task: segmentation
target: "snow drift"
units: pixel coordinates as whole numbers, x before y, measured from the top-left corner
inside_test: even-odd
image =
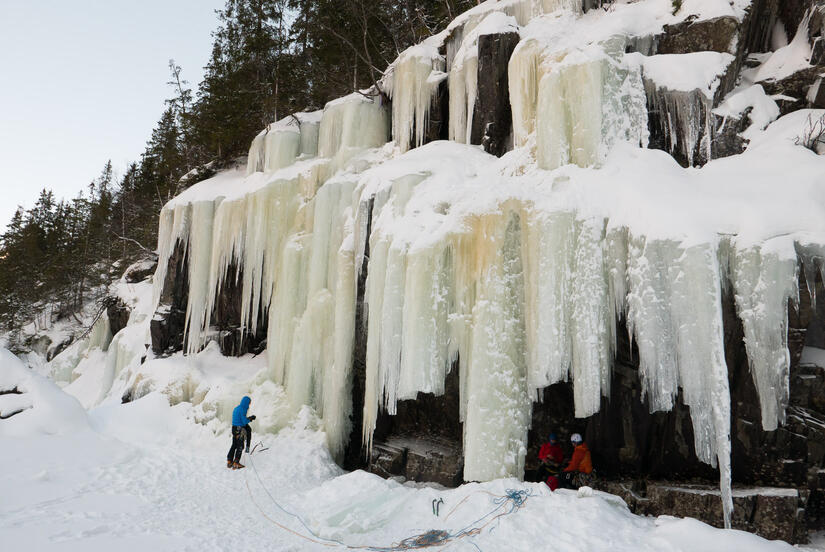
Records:
[[[29,369],[15,356],[6,349],[0,347],[0,436],[27,436],[41,434],[69,434],[88,428],[89,424],[85,410],[75,398],[61,390],[55,383]]]

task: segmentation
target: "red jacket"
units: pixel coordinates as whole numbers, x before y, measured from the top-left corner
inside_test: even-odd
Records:
[[[563,470],[566,472],[578,471],[579,472],[588,474],[593,471],[592,461],[590,452],[586,444],[583,443],[575,447],[572,458],[568,466]]]
[[[548,442],[542,445],[538,454],[539,461],[543,461],[546,459],[560,464],[563,460],[563,452],[561,448],[558,444],[552,444]]]

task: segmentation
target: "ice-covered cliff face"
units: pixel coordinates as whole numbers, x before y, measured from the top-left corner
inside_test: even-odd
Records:
[[[775,115],[749,131],[751,146],[744,154],[686,171],[664,152],[646,149],[652,83],[669,92],[695,91],[710,102],[736,52],[680,56],[674,73],[662,56],[628,53],[644,40],[691,15],[743,18],[746,1],[690,2],[675,16],[669,0],[645,0],[582,13],[576,1],[490,0],[460,17],[443,33],[401,54],[382,83],[392,105],[372,90],[329,102],[321,114],[299,114],[273,124],[253,140],[247,171],[229,171],[194,186],[164,206],[161,216],[155,302],[160,301],[165,272],[176,248],[185,252],[188,269],[185,350],[194,354],[207,344],[216,303],[230,276],[241,286],[241,324],[252,333],[266,321],[268,377],[285,388],[292,409],[311,404],[324,420],[331,451],[340,458],[351,434],[353,347],[357,332],[365,332],[366,346],[362,435],[369,446],[380,408],[394,414],[397,402],[425,393],[443,394],[446,375],[458,359],[465,481],[522,475],[532,405],[540,390],[561,380],[573,383],[576,417],[595,414],[610,388],[618,318],[624,318],[639,351],[642,388],[652,411],[671,409],[680,390],[693,420],[696,453],[702,461],[718,467],[726,516],[730,514],[730,404],[721,312],[722,293],[734,294],[766,431],[782,423],[788,396],[787,305],[797,299],[797,249],[805,251],[806,268],[820,271],[825,253],[825,209],[818,181],[825,170],[825,161],[793,141],[804,129],[807,112],[793,114],[761,130]],[[509,96],[512,109],[512,150],[500,160],[469,144],[478,78],[475,65],[479,35],[517,31],[522,38],[509,60]],[[705,118],[684,111],[691,102],[668,96],[672,145],[690,156],[707,136]],[[449,141],[423,144],[434,94],[445,79],[449,86]],[[356,312],[363,301],[364,327],[356,327]]]

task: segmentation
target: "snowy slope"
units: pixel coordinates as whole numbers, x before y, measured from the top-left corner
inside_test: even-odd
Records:
[[[0,490],[0,533],[7,549],[108,551],[115,547],[120,550],[271,550],[276,551],[348,549],[333,542],[375,550],[393,550],[402,539],[436,529],[458,534],[461,529],[482,528],[477,532],[447,543],[438,550],[536,550],[551,545],[559,551],[709,551],[750,550],[757,552],[792,550],[787,544],[767,541],[747,533],[714,529],[695,520],[668,518],[641,518],[630,514],[621,499],[601,493],[550,492],[545,486],[507,479],[449,489],[413,484],[404,485],[363,472],[343,473],[332,461],[315,417],[304,409],[282,433],[262,437],[269,449],[244,458],[248,467],[241,471],[227,470],[223,460],[229,439],[192,422],[192,407],[184,403],[171,408],[164,397],[154,393],[130,404],[99,407],[89,412],[92,429],[79,427],[61,436],[0,437]],[[510,489],[524,490],[530,498],[511,513],[512,503],[496,503]],[[433,515],[433,500],[442,499],[438,516]]]

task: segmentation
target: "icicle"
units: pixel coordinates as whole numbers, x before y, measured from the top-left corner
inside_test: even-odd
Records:
[[[265,156],[265,146],[264,144],[267,132],[267,129],[263,129],[253,140],[249,150],[247,162],[247,175],[250,175],[256,172],[260,172],[264,170]]]
[[[609,316],[612,352],[615,356],[617,335],[616,320],[625,316],[627,311],[628,275],[628,229],[621,227],[607,230],[605,242],[605,268],[607,272],[610,302],[613,306],[612,316]]]
[[[439,55],[437,46],[425,43],[406,49],[393,64],[391,78],[388,83],[388,93],[392,99],[392,135],[402,152],[423,144],[428,122],[430,105],[443,77],[445,65],[443,56]]]
[[[725,527],[729,529],[732,509],[730,454],[730,394],[724,350],[724,334],[722,324],[720,273],[717,252],[713,246],[705,244],[679,250],[683,253],[668,266],[672,293],[670,305],[676,337],[680,384],[683,392],[683,401],[690,409],[697,459],[714,466],[718,465]]]
[[[736,249],[733,261],[733,284],[738,314],[744,329],[744,338],[750,366],[760,402],[763,430],[774,431],[785,419],[785,408],[788,402],[790,359],[787,344],[788,316],[787,312],[789,300],[798,301],[797,259],[792,242],[786,238],[778,238],[763,245]]]
[[[288,238],[281,254],[279,265],[278,284],[272,299],[273,304],[278,308],[270,308],[268,331],[268,354],[270,377],[276,382],[284,385],[288,388],[294,383],[287,379],[290,372],[289,362],[292,357],[293,335],[296,325],[307,306],[307,284],[305,276],[308,248],[309,236],[305,234],[295,234]]]
[[[628,295],[628,329],[635,337],[639,352],[639,369],[643,392],[649,402],[651,412],[671,410],[678,391],[678,373],[676,343],[676,336],[670,309],[671,290],[668,269],[675,264],[681,253],[678,243],[671,241],[649,241],[643,237],[632,236],[630,241],[628,275],[630,291]]]
[[[473,262],[478,271],[478,297],[472,312],[471,348],[468,359],[466,420],[464,427],[465,460],[464,480],[484,481],[504,477],[521,477],[523,473],[531,402],[528,394],[526,358],[524,352],[524,306],[519,219],[518,214],[482,217],[473,229],[484,257]]]
[[[210,200],[192,203],[192,218],[188,249],[189,271],[189,289],[184,334],[186,338],[186,354],[193,354],[198,352],[202,346],[201,335],[205,325],[207,299],[209,291],[209,270],[211,263],[212,241],[212,227],[214,216],[214,201]]]
[[[265,160],[263,168],[264,172],[272,172],[292,164],[300,154],[301,144],[300,129],[296,120],[292,115],[282,120],[272,124],[264,139]]]
[[[448,83],[450,92],[449,99],[449,139],[461,143],[470,143],[470,139],[475,101],[477,92],[477,68],[478,60],[476,43],[471,47],[475,50],[464,58],[460,58],[450,71]],[[459,56],[464,51],[460,49]]]
[[[372,447],[372,439],[382,394],[381,383],[379,377],[381,327],[380,322],[382,318],[383,304],[383,293],[387,270],[387,258],[390,241],[375,230],[370,238],[370,249],[369,268],[366,281],[365,302],[368,323],[366,361],[365,389],[363,423],[362,429],[363,443],[369,451]]]
[[[452,282],[451,257],[445,244],[441,243],[429,248],[412,251],[407,254],[404,297],[402,349],[403,353],[398,384],[398,398],[403,400],[414,399],[419,392],[443,395],[446,376],[452,359],[449,353],[449,327],[448,323],[449,305],[448,297],[451,293]]]
[[[333,363],[333,354],[334,350],[333,331],[335,304],[333,296],[328,290],[322,289],[309,299],[307,309],[300,318],[295,328],[285,380],[287,392],[292,407],[296,412],[303,405],[314,406],[320,415],[323,416],[322,382],[325,369]]]
[[[534,396],[538,390],[558,382],[567,380],[572,357],[572,346],[568,304],[573,275],[573,253],[574,249],[573,214],[568,212],[556,212],[543,215],[538,214],[530,219],[524,232],[527,295],[526,314],[530,355],[530,367],[528,375],[529,386]]]
[[[571,295],[570,327],[572,346],[572,369],[576,417],[587,417],[599,411],[602,396],[609,396],[612,341],[608,321],[613,311],[610,302],[608,286],[605,270],[602,243],[604,235],[604,220],[575,221],[576,243],[573,261],[572,281],[569,291]]]
[[[816,312],[816,281],[818,277],[822,278],[822,271],[825,270],[825,246],[812,243],[796,243],[795,248],[804,272],[807,291],[811,300],[812,310]]]
[[[300,155],[308,157],[312,157],[316,156],[318,151],[319,133],[320,124],[323,112],[322,110],[311,112],[298,113],[294,115],[299,120],[300,136]]]
[[[160,301],[168,269],[169,262],[179,244],[184,250],[184,255],[187,246],[190,232],[191,216],[191,205],[180,203],[182,204],[168,205],[161,210],[158,240],[158,268],[154,277],[153,288],[153,303],[156,309]]]
[[[599,159],[602,131],[602,101],[603,61],[596,60],[573,63],[566,60],[563,65],[542,77],[539,84],[536,121],[537,131],[537,158],[540,168],[553,169],[568,163],[574,163],[583,167],[594,165]]]
[[[355,331],[356,286],[351,217],[348,217],[348,235],[337,254],[337,282],[335,292],[334,335],[333,365],[326,367],[324,375],[323,411],[328,443],[331,455],[341,461],[351,430],[350,416],[352,411],[352,356]]]
[[[330,102],[325,106],[319,129],[318,156],[333,159],[333,170],[340,168],[355,154],[367,148],[379,147],[389,140],[390,122],[386,107],[382,103],[380,97],[367,96],[360,93],[354,93]]]
[[[508,66],[508,82],[513,119],[514,139],[516,146],[524,146],[530,134],[534,132],[536,119],[536,107],[538,95],[539,79],[541,78],[540,65],[542,61],[543,46],[536,40],[529,39],[520,42],[511,56]]]

